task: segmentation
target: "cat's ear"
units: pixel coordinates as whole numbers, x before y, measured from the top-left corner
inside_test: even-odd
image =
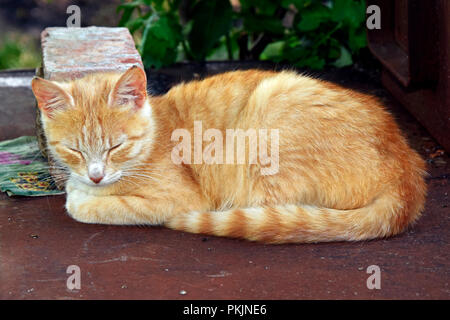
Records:
[[[38,107],[47,117],[51,118],[53,113],[56,111],[60,111],[65,109],[73,104],[73,99],[62,87],[55,83],[51,81],[43,79],[39,77],[34,77],[31,84],[32,88],[34,94],[38,103]]]
[[[111,106],[132,106],[136,110],[142,108],[144,104],[147,97],[146,87],[147,85],[146,75],[143,69],[137,66],[133,66],[124,73],[119,79],[115,85],[109,96],[108,103]]]

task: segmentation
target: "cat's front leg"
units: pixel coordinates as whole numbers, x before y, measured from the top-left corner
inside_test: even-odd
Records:
[[[151,201],[139,196],[119,196],[115,195],[99,196],[89,194],[84,191],[77,189],[71,189],[67,194],[66,208],[70,216],[76,220],[84,223],[105,224],[128,225],[143,225],[141,224],[157,225],[164,222],[166,214],[157,212],[158,208],[152,205]]]

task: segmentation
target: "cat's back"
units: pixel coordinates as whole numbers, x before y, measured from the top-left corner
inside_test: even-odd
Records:
[[[227,122],[226,119],[230,120],[236,117],[241,110],[245,107],[251,95],[260,83],[265,79],[273,77],[277,75],[275,71],[253,70],[248,70],[244,71],[232,71],[220,74],[210,76],[204,79],[191,81],[186,83],[182,83],[172,88],[165,96],[165,101],[170,103],[175,108],[182,119],[186,121],[201,120],[208,122],[212,121],[211,125],[221,128],[221,123]]]
[[[205,126],[219,129],[232,128],[238,125],[242,128],[279,127],[290,128],[295,127],[300,135],[308,135],[312,130],[337,129],[346,131],[353,129],[359,132],[363,127],[366,134],[372,135],[380,129],[380,125],[391,125],[393,120],[376,98],[338,85],[291,71],[280,71],[248,70],[246,71],[233,71],[211,76],[204,79],[180,84],[172,88],[166,95],[163,100],[177,111],[181,121],[189,126],[195,121],[202,120]]]
[[[230,71],[223,73],[211,75],[203,79],[188,81],[190,82],[184,82],[172,88],[168,93],[168,95],[173,97],[182,94],[190,96],[190,97],[205,98],[213,97],[224,92],[232,96],[245,93],[250,93],[260,84],[262,80],[276,76],[280,73],[274,71],[264,70],[252,69],[250,70],[242,70]]]

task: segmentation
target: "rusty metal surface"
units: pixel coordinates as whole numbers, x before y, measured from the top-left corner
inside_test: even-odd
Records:
[[[270,246],[242,241],[196,235],[154,227],[107,226],[82,224],[73,220],[64,212],[64,196],[42,198],[10,198],[0,194],[0,299],[7,299],[268,299],[356,299],[373,298],[450,299],[449,238],[449,156],[434,156],[439,147],[419,124],[393,101],[377,84],[362,88],[381,95],[395,115],[413,145],[429,162],[429,194],[424,215],[412,229],[402,235],[390,239],[352,243],[331,243]],[[66,286],[68,265],[78,265],[81,270],[81,290],[69,291]],[[366,285],[367,278],[366,267],[377,264],[381,269],[381,290],[369,290]],[[150,77],[163,82],[150,85],[164,86],[164,81],[172,81],[168,73]],[[0,110],[13,107],[3,102],[4,91],[0,91]],[[1,119],[0,126],[17,122],[18,118],[7,121]],[[24,96],[29,95],[28,88],[23,88]],[[29,108],[35,103],[30,96]],[[194,76],[191,71],[186,71],[186,75]],[[363,87],[359,81],[354,86]],[[185,296],[179,293],[185,289]]]

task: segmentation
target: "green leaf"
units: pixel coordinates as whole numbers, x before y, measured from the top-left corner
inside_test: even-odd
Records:
[[[286,42],[281,40],[282,41],[271,42],[273,43],[268,44],[262,53],[261,52],[260,59],[263,60],[272,60],[278,62],[282,58],[283,54],[283,49],[284,47]]]
[[[123,7],[120,9],[124,11],[123,12],[120,20],[118,24],[119,27],[124,27],[129,21],[134,10],[134,7]],[[119,5],[118,10],[120,7]]]
[[[353,62],[352,57],[349,51],[343,46],[341,46],[341,54],[339,58],[333,63],[333,65],[339,68],[351,65]]]
[[[0,49],[0,69],[16,68],[20,59],[22,52],[21,48],[19,47],[18,43],[15,42],[7,39],[6,41]]]
[[[325,59],[322,58],[316,55],[314,55],[302,60],[295,64],[298,67],[308,67],[312,69],[323,69],[325,65]]]
[[[331,10],[322,4],[319,4],[301,12],[301,21],[297,26],[300,31],[311,31],[317,29],[321,23],[330,19],[331,14]]]
[[[292,48],[303,44],[303,40],[298,37],[299,36],[294,36],[296,37],[290,37],[286,42],[287,45]]]
[[[195,58],[199,60],[203,60],[217,43],[222,36],[230,31],[232,19],[232,9],[228,0],[217,0],[213,1],[209,0],[199,0],[194,6],[192,10],[192,18],[193,22],[191,31],[188,36],[188,40],[190,49]]]
[[[326,63],[324,52],[317,49],[312,46],[312,43],[305,38],[302,38],[299,45],[295,47],[285,46],[283,52],[283,57],[289,62],[298,67],[306,67],[314,69],[323,69]]]
[[[367,45],[366,33],[365,28],[362,27],[358,29],[357,30],[353,29],[350,30],[349,35],[348,44],[352,52],[356,52],[360,50],[362,48],[366,47]]]
[[[163,8],[165,0],[144,0],[144,3],[145,1],[147,5],[153,5],[156,10],[161,11]]]
[[[122,17],[121,18],[118,24],[118,25],[122,27],[127,25],[126,24],[130,22],[130,19],[134,10],[139,7],[143,5],[147,5],[146,1],[140,0],[134,0],[136,1],[122,3],[122,4],[117,7],[117,13],[123,11]]]
[[[339,41],[333,38],[329,39],[329,49],[328,53],[327,58],[331,60],[335,60],[339,58],[341,54],[341,45]]]
[[[249,13],[250,12],[258,14],[256,15],[260,15],[273,16],[274,15],[279,6],[279,0],[242,0],[240,1],[241,7],[241,12]]]
[[[146,4],[141,1],[137,0],[136,1],[128,2],[123,3],[117,7],[117,12],[118,12],[123,9],[130,8],[135,8],[141,5]]]
[[[244,28],[250,32],[261,33],[266,33],[274,35],[284,35],[284,27],[281,20],[274,17],[257,16],[248,14],[244,18]]]
[[[213,60],[218,61],[223,60],[227,60],[229,55],[225,36],[223,36],[218,44],[207,58],[207,60]]]
[[[126,27],[128,28],[131,34],[132,34],[137,30],[141,28],[143,26],[146,19],[142,18],[138,18],[133,20],[132,20],[126,23],[125,26]]]
[[[156,14],[152,14],[146,21],[141,43],[139,49],[146,67],[151,67],[153,66],[157,68],[175,62],[177,56],[178,46],[181,39],[181,28],[178,24],[174,16],[168,14],[159,16]]]
[[[291,63],[294,63],[299,61],[305,58],[310,54],[311,50],[312,49],[308,47],[302,44],[295,47],[284,46],[283,51],[283,58]]]
[[[343,22],[352,28],[358,28],[365,19],[365,1],[361,0],[334,0],[333,5],[331,11],[331,19],[336,22]]]
[[[291,4],[295,6],[297,10],[301,10],[306,7],[310,5],[311,5],[312,2],[317,2],[317,0],[282,0],[282,1],[281,5],[285,8],[288,8]]]
[[[141,48],[141,52],[143,60],[144,65],[147,67],[154,67],[159,68],[164,65],[163,61],[167,50],[167,48],[162,40],[156,38],[149,34],[146,39],[147,39],[146,45]]]
[[[181,29],[178,26],[176,21],[172,19],[167,15],[160,16],[160,17],[157,21],[152,24],[151,29],[152,34],[157,38],[167,41],[167,46],[172,47],[176,47],[180,40]]]
[[[257,6],[257,13],[260,14],[264,15],[273,16],[275,13],[278,7],[278,5],[277,1],[269,0],[258,0],[257,3],[256,8]]]

